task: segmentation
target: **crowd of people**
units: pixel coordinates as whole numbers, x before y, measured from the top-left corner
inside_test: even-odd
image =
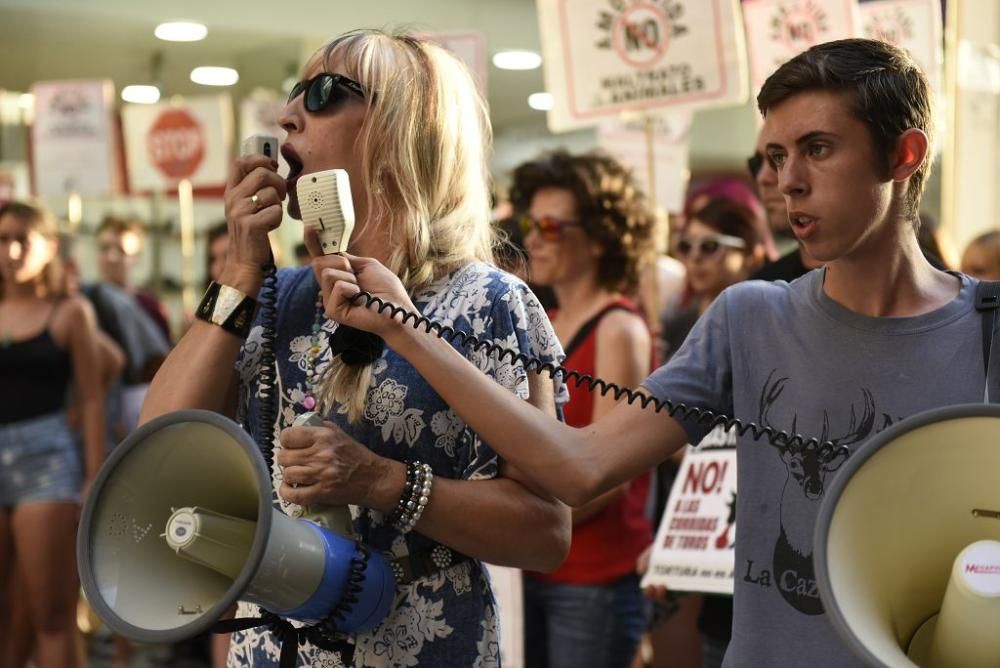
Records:
[[[205,275],[209,293],[225,289],[252,303],[259,297],[273,232],[286,213],[299,218],[296,176],[335,167],[349,170],[357,223],[347,254],[323,256],[314,230],[306,229],[296,265],[278,271],[274,335],[278,382],[276,421],[260,434],[263,322],[218,326],[225,318],[189,317],[171,330],[159,299],[130,279],[143,242],[141,225],[108,215],[97,231],[100,281],[81,282],[69,239],[42,206],[11,201],[0,212],[0,666],[86,666],[77,617],[79,587],[74,556],[79,507],[107,454],[140,424],[172,411],[198,407],[231,416],[274,447],[274,505],[294,516],[303,504],[348,504],[361,542],[405,565],[388,618],[373,630],[341,638],[334,647],[299,646],[300,666],[492,666],[500,663],[500,617],[484,562],[523,570],[524,666],[570,667],[845,665],[852,655],[823,616],[819,600],[737,578],[734,597],[639,587],[684,452],[706,437],[706,425],[663,416],[606,395],[409,327],[350,300],[360,289],[502,348],[654,395],[856,446],[877,430],[854,425],[856,394],[875,403],[889,422],[934,406],[981,398],[984,376],[972,293],[978,280],[1000,280],[1000,229],[973,239],[954,268],[919,233],[920,196],[929,168],[935,118],[925,78],[905,53],[877,41],[849,40],[818,45],[779,68],[757,96],[764,122],[746,173],[699,180],[666,231],[630,171],[605,153],[552,151],[519,166],[510,174],[510,217],[491,224],[488,114],[471,77],[452,55],[431,43],[403,34],[359,30],[331,39],[311,56],[280,117],[291,179],[281,177],[271,156],[237,158],[224,199],[225,221],[208,230]],[[730,432],[724,435],[739,452],[740,480],[736,535],[737,569],[781,559],[810,574],[815,506],[785,485],[787,453]],[[272,628],[255,628],[197,643],[188,655],[208,665],[279,665],[281,645]],[[424,504],[399,513],[406,483],[426,469]],[[900,366],[939,389],[933,396],[896,387]],[[314,409],[326,418],[323,427],[292,427],[297,415]],[[127,664],[131,643],[118,637],[113,660]],[[359,348],[344,326],[378,335]],[[932,343],[944,337],[956,342],[944,360]],[[240,603],[237,617],[256,616],[254,605]]]

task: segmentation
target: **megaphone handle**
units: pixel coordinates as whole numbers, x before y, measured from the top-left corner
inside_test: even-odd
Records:
[[[346,506],[330,506],[320,505],[318,506],[303,506],[301,517],[338,533],[346,537],[354,537],[352,520],[349,510]]]
[[[320,506],[303,506],[301,517],[314,522],[324,527],[348,537],[354,536],[353,525],[349,510],[346,506]],[[307,412],[297,416],[293,422],[293,426],[322,426],[324,420],[317,412]]]

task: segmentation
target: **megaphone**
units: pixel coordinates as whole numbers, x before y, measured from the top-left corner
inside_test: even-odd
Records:
[[[1000,405],[978,404],[936,409],[908,418],[881,432],[853,454],[828,489],[817,516],[815,561],[818,586],[827,614],[841,636],[867,665],[893,668],[1000,667]]]
[[[206,631],[238,600],[248,600],[280,616],[309,623],[336,618],[336,632],[351,633],[373,629],[387,614],[395,593],[395,581],[388,561],[352,539],[313,522],[289,517],[272,507],[272,481],[259,450],[247,433],[230,419],[207,411],[187,410],[166,414],[140,427],[114,450],[96,478],[83,509],[77,541],[78,566],[85,596],[99,617],[116,633],[142,643],[173,643]]]

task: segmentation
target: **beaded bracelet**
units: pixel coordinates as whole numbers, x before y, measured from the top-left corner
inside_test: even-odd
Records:
[[[412,530],[424,511],[428,502],[433,483],[433,475],[431,467],[418,461],[408,463],[406,485],[395,510],[390,518],[390,522],[399,530],[404,533]]]
[[[406,514],[407,502],[412,496],[412,490],[418,474],[422,471],[421,463],[417,461],[407,464],[406,480],[399,500],[396,507],[389,518],[389,522],[394,525],[398,525],[401,518]]]

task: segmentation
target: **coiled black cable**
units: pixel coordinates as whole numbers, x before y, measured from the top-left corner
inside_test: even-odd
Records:
[[[716,413],[710,410],[659,398],[554,364],[543,361],[493,343],[480,340],[475,336],[441,324],[362,291],[352,298],[351,303],[369,308],[374,306],[379,314],[389,313],[390,318],[400,317],[403,324],[409,324],[416,330],[423,328],[425,332],[432,333],[445,340],[471,348],[476,352],[485,352],[501,361],[507,359],[512,363],[521,363],[526,370],[546,373],[552,379],[559,378],[578,387],[582,386],[603,396],[611,393],[616,400],[624,399],[630,404],[638,402],[643,409],[651,408],[656,412],[662,412],[684,421],[707,425],[709,429],[719,426],[735,430],[741,436],[749,433],[755,442],[765,438],[777,447],[788,448],[793,454],[803,451],[815,451],[820,462],[825,463],[841,452],[849,454],[849,449],[830,440],[824,441],[795,434]]]
[[[401,317],[401,322],[449,341],[512,363],[520,363],[528,370],[546,374],[553,379],[559,378],[578,387],[584,386],[603,395],[612,394],[616,400],[626,399],[629,404],[638,403],[644,409],[652,408],[656,412],[665,412],[672,417],[707,425],[710,429],[720,425],[735,430],[741,436],[749,433],[755,442],[765,438],[773,444],[794,452],[816,450],[819,461],[825,463],[842,451],[849,455],[849,449],[829,440],[823,441],[733,418],[705,409],[663,399],[535,358],[444,325],[363,291],[352,298],[352,303],[369,308],[374,306],[379,314],[389,313],[392,318]],[[360,557],[352,558],[350,575],[341,599],[330,613],[316,624],[298,628],[266,609],[257,620],[242,620],[245,624],[255,622],[267,627],[282,641],[281,663],[282,667],[294,665],[297,647],[303,639],[324,649],[348,649],[338,635],[338,624],[358,599],[370,555],[367,545],[354,541]],[[277,408],[277,398],[274,394],[276,378],[274,345],[276,321],[276,271],[272,262],[264,266],[264,282],[260,297],[263,330],[258,378],[261,407],[258,413],[258,442],[270,473],[273,465],[273,426]],[[224,623],[220,623],[219,632],[224,632]]]
[[[370,556],[370,550],[359,541],[354,541],[357,556],[351,559],[350,574],[343,594],[334,609],[324,618],[315,624],[296,628],[275,613],[262,609],[260,618],[250,621],[269,628],[281,641],[281,666],[294,665],[298,645],[303,639],[327,650],[343,649],[342,635],[338,637],[338,624],[343,621],[358,600]],[[270,476],[274,472],[273,431],[278,408],[276,359],[275,344],[277,321],[277,269],[271,261],[262,266],[263,282],[258,301],[260,305],[261,339],[260,367],[257,377],[259,405],[257,420],[257,441]]]
[[[258,376],[258,393],[260,404],[257,425],[257,442],[264,458],[269,476],[273,473],[273,433],[277,407],[276,383],[277,378],[274,342],[276,335],[277,314],[276,310],[277,288],[276,268],[272,260],[262,266],[263,282],[258,301],[260,305],[261,321],[262,326],[260,364]]]

